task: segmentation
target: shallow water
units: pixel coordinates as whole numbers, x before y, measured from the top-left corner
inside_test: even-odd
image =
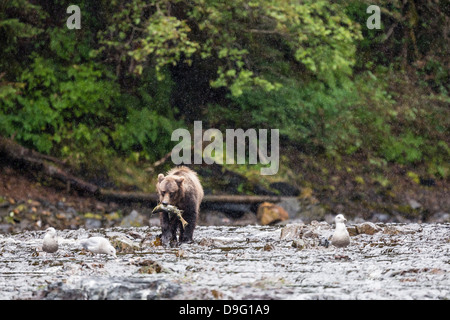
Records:
[[[361,234],[352,237],[352,244],[343,251],[336,252],[332,246],[307,245],[303,250],[292,246],[292,238],[280,240],[282,226],[198,226],[194,234],[194,243],[172,247],[160,246],[155,240],[160,231],[159,227],[58,230],[60,248],[56,255],[42,253],[40,248],[45,231],[28,231],[12,235],[0,235],[0,299],[7,299],[450,299],[450,224],[381,224],[382,231],[373,235]],[[81,250],[77,240],[95,235],[102,235],[110,238],[118,250],[118,258],[93,256]]]

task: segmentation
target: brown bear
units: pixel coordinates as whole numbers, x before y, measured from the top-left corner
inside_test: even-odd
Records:
[[[190,169],[184,166],[180,166],[172,169],[168,172],[166,176],[159,174],[156,186],[159,197],[160,203],[164,205],[172,205],[177,207],[183,211],[182,215],[184,220],[188,223],[183,230],[181,220],[175,215],[169,216],[168,212],[160,212],[160,219],[162,232],[161,239],[162,243],[165,244],[177,240],[177,230],[180,229],[179,242],[188,242],[193,241],[193,234],[199,212],[199,208],[204,195],[203,189],[196,173]]]

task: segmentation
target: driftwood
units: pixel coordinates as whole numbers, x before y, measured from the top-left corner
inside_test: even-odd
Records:
[[[63,164],[63,162],[50,156],[46,156],[25,147],[21,146],[12,140],[0,136],[0,160],[2,156],[16,164],[34,171],[39,171],[52,178],[67,184],[74,189],[93,196],[102,201],[128,202],[149,203],[153,204],[158,203],[159,198],[156,193],[132,192],[126,192],[102,189],[94,184],[85,181],[49,163],[49,161],[56,163]],[[265,202],[271,202],[276,203],[291,197],[273,196],[259,195],[255,196],[243,195],[205,195],[202,202],[206,204],[215,203],[255,204]],[[170,156],[170,152],[162,160],[166,160]]]

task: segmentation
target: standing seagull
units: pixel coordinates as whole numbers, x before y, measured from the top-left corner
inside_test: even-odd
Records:
[[[58,249],[58,242],[56,230],[52,227],[51,227],[46,230],[47,232],[44,237],[43,240],[42,250],[46,252],[47,253],[53,253],[57,251]]]
[[[83,248],[93,253],[98,254],[108,254],[113,256],[117,258],[115,249],[110,243],[108,239],[101,237],[96,236],[98,237],[91,237],[87,239],[81,240],[80,243]]]
[[[331,240],[332,245],[336,247],[337,248],[343,248],[347,247],[350,243],[350,238],[349,234],[345,225],[346,220],[344,216],[342,214],[338,214],[335,218],[336,228],[332,237]]]

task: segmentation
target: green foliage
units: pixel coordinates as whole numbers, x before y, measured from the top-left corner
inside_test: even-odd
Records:
[[[439,93],[448,94],[450,87],[448,67],[449,59],[448,50],[448,1],[442,0],[437,0],[433,2],[425,1],[377,0],[352,0],[344,2],[344,10],[351,19],[363,26],[366,22],[367,15],[361,14],[370,5],[378,5],[381,9],[381,30],[361,28],[363,39],[357,43],[358,49],[356,66],[360,68],[367,68],[372,70],[378,65],[393,66],[397,69],[405,70],[413,68],[419,75],[418,82],[427,85],[434,91]]]
[[[44,153],[50,153],[70,159],[75,164],[91,163],[90,168],[100,165],[105,157],[113,156],[117,152],[127,155],[139,154],[145,158],[154,160],[166,153],[170,145],[170,133],[179,123],[173,119],[174,111],[170,104],[170,97],[173,84],[166,69],[160,69],[157,74],[166,76],[164,80],[157,81],[154,72],[145,72],[141,84],[131,93],[121,92],[117,79],[104,64],[92,59],[92,32],[88,30],[81,34],[61,26],[48,28],[45,33],[30,25],[21,23],[15,24],[17,19],[6,19],[0,22],[1,28],[20,27],[29,31],[17,34],[11,44],[15,44],[22,38],[33,38],[38,48],[28,56],[29,61],[28,66],[23,66],[16,76],[17,82],[4,81],[0,83],[0,134],[13,137],[25,145]],[[35,10],[40,18],[45,18],[45,12],[37,5],[31,5],[24,10]],[[12,46],[5,48],[4,52],[15,51]],[[90,21],[89,15],[83,15],[83,21]],[[8,14],[13,15],[16,11],[12,11]],[[18,6],[19,2],[12,2]]]
[[[338,2],[326,0],[283,1],[205,0],[123,0],[79,1],[82,14],[82,30],[70,30],[65,27],[69,0],[48,1],[12,0],[0,2],[0,133],[38,151],[64,157],[93,170],[107,158],[122,156],[125,162],[155,161],[171,150],[171,131],[177,128],[192,126],[186,119],[207,120],[213,128],[279,128],[283,143],[312,154],[323,153],[332,156],[355,154],[406,165],[427,162],[432,175],[448,177],[449,140],[448,123],[449,62],[444,0],[431,2],[371,0]],[[370,30],[365,27],[369,3],[382,7],[382,30]]]
[[[111,136],[116,148],[121,154],[130,155],[137,160],[142,158],[148,160],[154,160],[158,159],[168,152],[172,144],[170,139],[172,131],[182,126],[182,122],[175,120],[174,116],[177,110],[171,106],[170,99],[174,84],[166,67],[155,73],[153,69],[146,69],[142,76],[142,83],[133,94],[127,93],[123,93],[117,102],[117,106],[125,113],[123,119],[117,119],[117,124],[114,131]]]
[[[285,141],[289,141],[305,149],[313,152],[323,150],[330,153],[338,152],[353,153],[361,148],[371,148],[370,143],[374,136],[382,137],[385,133],[383,128],[377,128],[371,123],[376,122],[379,115],[378,110],[372,110],[364,104],[366,97],[361,97],[363,93],[354,82],[348,81],[342,82],[339,86],[329,87],[318,81],[310,81],[306,84],[286,78],[282,81],[283,87],[274,93],[267,93],[262,90],[247,90],[239,97],[233,99],[234,107],[226,112],[219,106],[214,106],[210,120],[215,125],[219,126],[224,114],[228,123],[234,123],[237,127],[248,128],[279,128],[281,135],[285,137]],[[389,100],[383,96],[383,103],[389,104]],[[370,135],[364,130],[371,125]],[[381,88],[373,89],[380,95]],[[219,114],[221,118],[213,116]],[[379,118],[383,124],[384,119]]]
[[[31,147],[45,153],[55,153],[67,156],[72,148],[86,150],[81,156],[86,157],[89,153],[103,147],[107,141],[106,135],[109,130],[103,125],[111,115],[108,110],[114,99],[117,95],[118,89],[105,72],[92,63],[64,67],[41,57],[35,57],[29,67],[19,77],[20,82],[26,84],[20,95],[13,96],[0,102],[1,128],[1,134],[7,136],[15,135],[16,139]]]
[[[280,128],[280,134],[286,136],[290,141],[294,141],[298,144],[306,146],[311,150],[315,148],[332,150],[345,141],[348,135],[351,135],[354,128],[348,128],[345,120],[350,116],[348,111],[350,106],[355,102],[355,94],[350,92],[345,87],[338,87],[328,88],[320,82],[312,82],[305,84],[286,79],[283,83],[283,87],[274,93],[267,93],[262,90],[249,90],[239,97],[232,100],[238,105],[239,111],[228,113],[233,118],[229,119],[239,127],[248,128]],[[212,113],[223,114],[217,111]]]
[[[99,52],[107,51],[107,55],[117,55],[116,62],[119,66],[124,63],[129,63],[128,71],[138,75],[142,74],[145,63],[149,63],[156,69],[158,77],[161,81],[163,76],[159,71],[166,65],[175,65],[183,56],[188,63],[190,57],[198,48],[198,43],[189,40],[188,34],[191,30],[185,21],[169,15],[167,11],[170,4],[160,3],[164,5],[161,9],[158,1],[149,2],[140,0],[133,0],[129,2],[121,1],[112,1],[112,6],[118,10],[110,18],[108,28],[104,31],[99,31],[99,37],[101,46]]]
[[[314,74],[324,81],[334,83],[337,77],[351,74],[355,50],[354,40],[359,39],[360,35],[357,25],[345,16],[340,6],[324,1],[308,1],[301,3],[294,1],[276,2],[269,0],[248,3],[243,0],[225,1],[179,1],[169,2],[134,0],[129,2],[113,1],[112,6],[116,9],[110,20],[108,29],[99,33],[101,47],[97,54],[101,53],[115,60],[119,70],[126,69],[138,75],[142,73],[144,63],[148,63],[154,67],[160,79],[160,69],[167,65],[175,65],[181,60],[190,65],[194,57],[204,60],[212,58],[217,66],[217,78],[209,80],[212,88],[228,87],[233,96],[240,96],[246,88],[259,87],[269,91],[279,88],[277,81],[270,81],[250,68],[250,50],[243,48],[262,35],[276,36],[292,51],[292,58],[301,63]],[[183,14],[173,14],[181,9]]]
[[[422,160],[422,154],[421,147],[425,140],[421,137],[415,136],[412,132],[408,132],[398,137],[390,137],[384,141],[380,151],[388,161],[393,161],[397,162],[401,164],[412,163]]]

